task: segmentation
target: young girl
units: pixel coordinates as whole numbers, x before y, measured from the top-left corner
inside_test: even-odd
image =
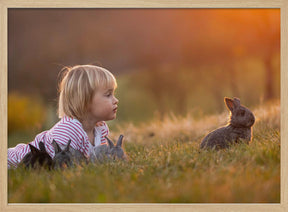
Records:
[[[40,141],[44,142],[46,150],[53,159],[55,154],[52,142],[54,139],[62,148],[67,145],[68,141],[71,140],[70,147],[83,153],[86,158],[92,157],[94,152],[93,149],[97,146],[106,144],[105,136],[107,136],[109,131],[105,121],[112,120],[116,118],[118,100],[114,97],[114,92],[117,86],[116,80],[112,74],[107,70],[100,67],[89,65],[79,65],[71,68],[67,68],[66,72],[60,84],[60,92],[58,113],[61,120],[50,129],[39,134],[35,138],[30,144],[39,149],[39,143]],[[16,147],[8,149],[8,168],[18,167],[17,166],[25,155],[30,152],[29,144],[18,144]]]

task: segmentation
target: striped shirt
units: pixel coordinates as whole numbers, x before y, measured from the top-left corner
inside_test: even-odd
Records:
[[[78,150],[83,153],[86,158],[89,158],[90,154],[94,151],[94,147],[100,145],[107,144],[106,138],[104,137],[108,135],[109,131],[107,124],[103,121],[97,123],[95,127],[94,142],[94,146],[89,142],[88,135],[84,130],[82,124],[76,119],[68,117],[64,117],[49,130],[43,132],[37,135],[34,140],[29,143],[39,149],[39,143],[41,140],[44,144],[47,152],[53,158],[55,154],[54,148],[52,144],[53,140],[62,147],[66,146],[69,140],[72,140],[70,145],[73,149]],[[22,143],[13,148],[8,148],[7,155],[8,153],[8,168],[16,168],[26,154],[30,152],[29,145]]]

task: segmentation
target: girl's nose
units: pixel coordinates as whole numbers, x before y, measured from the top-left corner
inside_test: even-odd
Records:
[[[115,97],[114,98],[114,104],[118,104],[119,100]]]

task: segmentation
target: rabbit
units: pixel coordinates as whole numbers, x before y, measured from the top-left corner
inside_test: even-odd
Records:
[[[62,168],[66,165],[68,167],[72,166],[72,155],[70,151],[69,150],[70,145],[71,141],[72,140],[69,140],[67,145],[64,150],[61,150],[61,149],[57,143],[53,139],[52,144],[53,146],[55,151],[55,155],[53,159],[53,168]]]
[[[115,146],[114,143],[107,137],[105,137],[108,142],[110,150],[110,155],[112,158],[113,159],[117,159],[126,160],[128,159],[127,156],[124,151],[122,147],[123,135],[120,135],[116,144]]]
[[[70,147],[71,141],[72,140],[69,140],[67,145],[62,151],[59,145],[57,144],[55,140],[54,141],[53,139],[52,144],[55,150],[55,155],[53,159],[53,168],[57,169],[58,168],[70,167],[74,165],[75,164],[79,164],[84,161],[86,161],[86,159],[84,155],[81,152]]]
[[[102,145],[100,145],[94,148],[94,152],[93,153],[90,157],[90,161],[93,163],[100,162],[98,163],[103,163],[103,162],[111,159],[110,155],[110,151],[109,151],[110,149],[108,145],[104,144]]]
[[[31,151],[25,155],[23,159],[21,160],[20,164],[23,164],[25,168],[27,168],[31,167],[34,169],[42,167],[47,168],[50,170],[52,166],[52,159],[48,153],[47,153],[43,142],[39,142],[39,146],[40,150],[37,149],[37,148],[30,144],[28,144],[30,148]]]
[[[96,158],[93,157],[91,158],[94,163],[96,161],[101,163],[108,160],[112,160],[118,159],[127,160],[127,156],[124,151],[122,147],[122,141],[124,136],[122,135],[119,136],[116,146],[108,137],[105,137],[108,143],[108,145],[100,145],[96,147],[94,151],[95,155]]]
[[[255,121],[255,117],[251,111],[247,108],[240,104],[240,99],[235,97],[233,99],[225,97],[224,100],[226,106],[230,111],[230,119],[229,123],[225,126],[217,129],[211,132],[205,136],[201,143],[200,148],[203,149],[216,149],[216,150],[228,148],[231,144],[236,143],[243,142],[249,144],[252,134],[252,127]]]

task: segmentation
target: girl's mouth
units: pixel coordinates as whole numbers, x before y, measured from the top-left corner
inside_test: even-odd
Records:
[[[113,112],[116,113],[117,111],[117,106],[114,110],[113,108]]]

